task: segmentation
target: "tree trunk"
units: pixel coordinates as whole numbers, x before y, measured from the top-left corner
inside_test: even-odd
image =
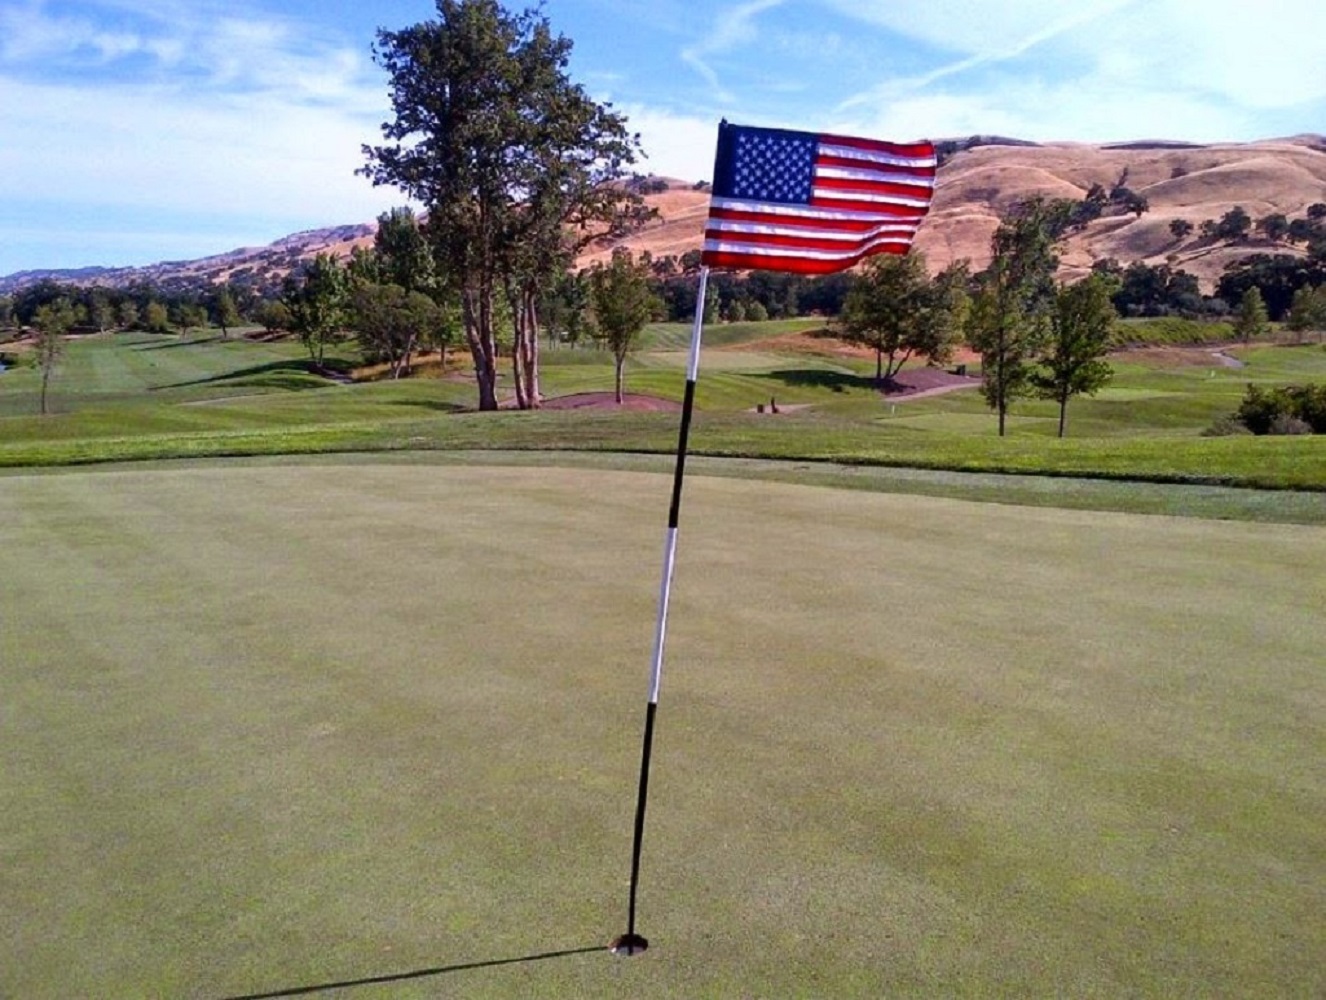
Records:
[[[497,375],[494,350],[489,349],[485,350],[481,346],[472,350],[476,367],[476,379],[479,396],[479,410],[484,411],[494,411],[498,409],[496,390]]]
[[[524,371],[525,353],[523,345],[526,332],[518,294],[510,279],[506,278],[503,282],[503,288],[513,327],[513,337],[511,365],[513,387],[515,394],[517,408],[521,410],[528,409]]]
[[[529,408],[526,390],[524,363],[525,354],[522,343],[523,335],[521,331],[517,326],[512,356],[512,366],[513,382],[516,395],[516,404],[519,409],[524,410]]]
[[[42,376],[40,398],[40,414],[44,416],[48,413],[47,395],[50,376],[49,370],[44,366]]]
[[[624,356],[618,356],[615,360],[615,399],[618,406],[623,403],[623,395],[624,378],[623,374],[624,364]]]
[[[408,374],[412,371],[412,356],[416,346],[417,338],[417,332],[410,335],[405,348],[402,367],[402,371]]]
[[[524,359],[524,375],[526,382],[526,397],[531,408],[540,408],[542,399],[539,378],[539,328],[535,290],[526,287],[523,294],[523,306],[526,318],[526,355]]]
[[[475,366],[476,383],[479,395],[479,409],[484,412],[498,409],[496,394],[497,371],[496,366],[496,345],[492,330],[492,304],[491,295],[485,295],[482,291],[468,290],[462,295],[463,322],[466,338]]]
[[[515,329],[515,338],[513,366],[518,404],[521,409],[539,408],[541,404],[538,367],[539,349],[538,337],[539,333],[536,305],[536,289],[527,283],[514,289],[508,288],[508,297]]]
[[[884,381],[886,385],[892,385],[903,367],[910,359],[912,353],[909,349],[899,357],[897,351],[890,351],[884,375]]]
[[[1063,439],[1066,435],[1066,414],[1069,397],[1067,393],[1063,393],[1060,399],[1060,408],[1058,430],[1058,437]]]

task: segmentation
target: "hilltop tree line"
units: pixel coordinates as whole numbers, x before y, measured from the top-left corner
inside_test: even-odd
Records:
[[[1095,261],[1091,270],[1117,280],[1110,301],[1123,317],[1228,318],[1236,313],[1249,289],[1258,288],[1271,322],[1285,322],[1301,329],[1315,329],[1311,296],[1326,283],[1326,204],[1319,203],[1291,223],[1299,233],[1310,233],[1312,251],[1306,256],[1258,253],[1228,265],[1211,296],[1202,293],[1195,275],[1169,263]],[[327,268],[332,258],[326,256],[299,264],[286,279],[278,297],[262,297],[246,286],[227,284],[203,291],[164,290],[144,283],[122,288],[72,286],[47,279],[0,299],[0,326],[32,326],[37,310],[62,298],[73,307],[73,328],[84,332],[134,328],[157,332],[181,332],[211,325],[227,333],[242,324],[259,324],[270,332],[303,329],[290,308],[300,300],[292,290]],[[711,274],[707,322],[757,321],[816,315],[831,317],[841,314],[854,278],[845,274],[811,277],[773,272]],[[640,256],[655,303],[652,319],[685,323],[695,312],[699,250],[678,256]],[[579,295],[574,272],[568,266],[547,277],[534,300],[538,328],[552,345],[585,343],[580,325],[563,321]],[[444,309],[456,310],[454,295],[430,260],[427,278],[404,277],[397,266],[396,281],[375,282],[353,258],[338,264],[372,283],[395,284],[408,293],[428,295]],[[379,227],[397,225],[385,238],[413,240],[421,245],[414,253],[433,252],[429,235],[416,218],[400,219],[400,208],[379,218]],[[1058,236],[1072,230],[1074,216],[1071,202],[1047,203],[1047,226]],[[502,303],[495,314],[495,341],[500,348],[511,337],[502,329],[510,304]],[[1216,227],[1242,227],[1235,209]],[[345,328],[351,327],[352,312],[341,313]],[[413,234],[402,237],[398,227],[414,228]],[[427,330],[419,335],[420,345],[430,340]]]
[[[346,262],[324,254],[301,264],[285,279],[280,296],[263,298],[242,286],[220,285],[204,293],[170,292],[142,283],[123,288],[73,286],[48,279],[0,299],[0,327],[33,327],[40,308],[62,302],[70,307],[70,330],[89,332],[135,329],[164,333],[215,327],[225,336],[239,326],[257,324],[269,332],[290,331],[306,339],[315,357],[329,339],[352,330],[370,362],[387,362],[397,376],[408,369],[408,358],[420,349],[460,344],[462,327],[457,297],[435,261],[429,231],[408,208],[381,215],[374,249],[354,252]],[[1091,271],[1112,280],[1111,304],[1124,317],[1228,318],[1236,315],[1248,293],[1255,288],[1270,320],[1301,330],[1320,328],[1320,302],[1326,295],[1326,255],[1254,254],[1227,266],[1213,295],[1203,295],[1195,275],[1171,264],[1121,263],[1113,259],[1096,260]],[[842,314],[857,276],[843,273],[812,277],[775,272],[711,274],[705,322],[738,322]],[[552,346],[585,344],[595,340],[583,314],[588,276],[565,267],[548,276],[533,298],[531,323]],[[685,322],[694,315],[700,254],[696,251],[680,256],[641,256],[638,262],[651,297],[651,320]],[[497,353],[507,352],[514,341],[513,299],[494,302],[490,323]],[[1072,210],[1063,202],[1042,202],[1041,211],[1047,232],[1058,240],[1071,228]],[[1303,221],[1326,228],[1326,207],[1313,206]],[[320,297],[345,298],[322,318],[316,314]],[[417,323],[414,333],[401,332],[406,321]],[[438,314],[423,305],[426,297]]]

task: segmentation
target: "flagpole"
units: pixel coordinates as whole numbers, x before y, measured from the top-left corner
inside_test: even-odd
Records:
[[[680,507],[689,434],[698,372],[709,268],[701,267],[692,333],[664,552],[662,575],[646,712],[634,829],[629,895],[627,932],[612,941],[610,948],[616,954],[632,955],[647,949],[648,941],[636,933],[636,907],[653,737],[662,672],[667,620],[675,561]]]

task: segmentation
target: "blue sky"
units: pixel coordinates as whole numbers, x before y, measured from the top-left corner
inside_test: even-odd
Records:
[[[625,112],[650,156],[642,169],[690,180],[709,177],[717,120],[904,139],[990,133],[1040,140],[1117,141],[1146,137],[1225,142],[1326,131],[1326,5],[1319,0],[802,0],[547,0],[543,9],[556,30],[575,40],[570,74],[594,96]],[[433,16],[433,3],[417,0],[0,0],[0,275],[31,268],[142,264],[195,257],[267,242],[301,229],[368,220],[404,199],[353,174],[389,112],[385,77],[369,54],[375,27],[400,28]]]

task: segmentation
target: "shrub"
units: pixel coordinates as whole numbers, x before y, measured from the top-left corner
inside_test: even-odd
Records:
[[[1252,432],[1259,435],[1278,434],[1326,433],[1326,385],[1286,386],[1266,389],[1250,384],[1234,417]]]
[[[1146,319],[1130,320],[1116,325],[1114,337],[1116,344],[1179,345],[1224,343],[1235,338],[1232,325],[1224,322],[1209,322],[1178,317],[1157,317]]]
[[[1312,427],[1305,421],[1297,417],[1284,413],[1276,415],[1271,424],[1270,435],[1309,435],[1313,433]]]

